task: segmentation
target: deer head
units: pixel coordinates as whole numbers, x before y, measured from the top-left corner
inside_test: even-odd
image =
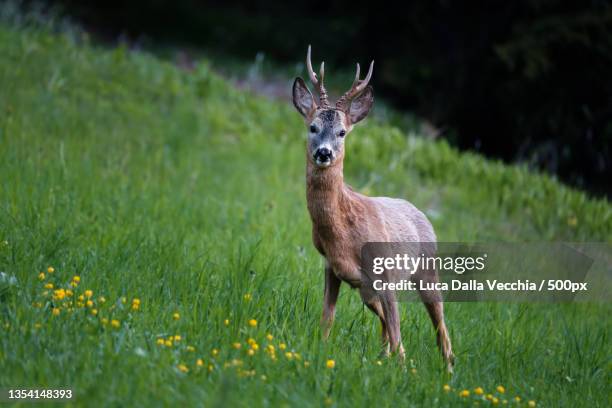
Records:
[[[360,67],[357,62],[355,79],[350,89],[336,102],[335,107],[330,106],[326,90],[324,86],[324,62],[321,63],[319,78],[313,71],[311,60],[311,48],[309,45],[306,61],[309,77],[319,96],[318,104],[302,78],[296,78],[293,85],[293,103],[297,110],[304,118],[308,133],[307,153],[310,160],[319,168],[327,168],[338,162],[342,162],[344,155],[344,140],[354,125],[366,117],[373,103],[373,89],[368,84],[372,76],[374,61],[372,61],[365,79],[360,80]]]

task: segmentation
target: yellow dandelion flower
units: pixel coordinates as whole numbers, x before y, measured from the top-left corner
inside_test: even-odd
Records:
[[[256,352],[252,349],[249,349],[247,352],[247,353],[249,356],[253,356],[255,353]]]
[[[269,333],[266,335],[266,339],[269,341],[272,341],[273,339],[273,335]]]
[[[84,296],[83,295],[79,295],[81,296],[78,296],[77,300],[81,302],[85,301],[84,300]]]
[[[292,352],[286,352],[285,355],[286,358],[290,360],[292,360],[294,356]]]
[[[275,347],[271,344],[270,344],[266,347],[266,351],[272,353],[276,352],[275,351]]]
[[[446,383],[443,387],[443,389],[445,392],[449,392],[451,391],[451,387],[447,384]]]
[[[87,291],[86,289],[84,293],[85,297],[90,298],[93,296],[93,291],[89,289]]]
[[[62,300],[64,299],[66,295],[66,291],[62,288],[59,289],[55,290],[54,289],[53,296],[54,300]]]
[[[174,337],[173,337],[175,342],[178,342],[182,340],[182,337],[179,335],[174,335]]]
[[[209,364],[208,369],[209,372],[212,372],[214,370],[214,366],[211,364]]]
[[[469,397],[470,393],[470,391],[466,389],[462,390],[459,394],[460,397]]]
[[[487,394],[486,397],[487,400],[492,400],[493,397],[492,394]]]
[[[91,310],[91,314],[95,316],[98,314],[98,310],[94,308],[94,309]]]
[[[45,279],[45,275],[42,271],[40,274],[39,272],[38,279],[42,281],[43,280]]]
[[[98,301],[101,303],[105,303],[106,302],[106,298],[104,296],[100,296],[102,297],[99,297]]]
[[[330,359],[326,361],[326,367],[330,369],[333,369],[335,366],[335,361],[331,359]]]
[[[52,310],[52,314],[55,316],[59,316],[60,314],[60,308],[53,308]]]
[[[188,367],[184,364],[178,364],[177,368],[181,371],[181,372],[186,373],[189,371]]]
[[[255,343],[251,345],[251,348],[256,351],[259,350],[259,345],[256,343]]]
[[[51,283],[46,283],[44,286],[45,289],[53,289],[54,287],[55,286]]]
[[[78,282],[73,281],[69,284],[73,287],[76,288],[78,286]]]
[[[223,323],[224,323],[225,326],[229,326],[230,322],[230,321],[229,319],[225,319]]]
[[[132,304],[136,304],[140,305],[141,302],[139,298],[135,298],[132,300]]]
[[[66,297],[72,297],[73,295],[73,291],[69,289],[68,288],[65,292]]]
[[[505,387],[501,385],[498,385],[496,388],[497,391],[502,394],[505,393]]]
[[[241,347],[241,343],[237,342],[234,342],[232,345],[232,347],[236,349],[240,349]]]
[[[256,344],[256,342],[253,338],[249,338],[247,341],[247,342],[249,345]]]
[[[528,406],[531,408],[536,407],[536,402],[534,400],[530,400],[529,402],[528,400]]]
[[[378,366],[382,366],[382,361],[381,360],[377,360],[376,363]]]
[[[219,350],[215,348],[213,348],[211,353],[213,357],[217,356],[219,354]]]
[[[417,374],[417,370],[416,368],[412,368],[411,371],[412,374],[415,375]]]
[[[189,345],[189,346],[186,347],[186,350],[189,352],[195,352],[195,347]]]
[[[173,345],[173,344],[172,340],[168,339],[169,340],[165,340],[164,345],[167,347],[172,347]]]
[[[165,344],[165,340],[163,338],[159,338],[156,340],[156,344],[162,346]]]
[[[516,403],[520,403],[521,401],[521,400],[520,396],[516,396],[515,395],[514,400]]]
[[[199,358],[199,359],[196,360],[196,365],[199,367],[203,366],[204,364],[203,360]]]
[[[90,300],[89,300],[87,300],[86,305],[86,306],[91,308],[92,306],[93,308],[94,302]]]
[[[131,310],[138,311],[140,307],[140,305],[138,304],[132,304],[131,308],[133,309]]]
[[[52,273],[54,273],[55,269],[51,266],[50,265],[47,269],[47,272],[51,274]]]
[[[310,362],[308,361],[304,361],[304,367],[306,368],[310,367]]]
[[[284,343],[280,343],[279,345],[279,349],[281,350],[285,350],[286,348],[286,344]]]
[[[76,275],[72,278],[73,283],[74,282],[79,283],[81,279],[80,276]]]
[[[103,326],[104,325],[108,324],[108,318],[102,318],[101,323],[102,321]]]
[[[493,397],[491,400],[491,402],[493,405],[497,405],[499,403],[499,399],[497,397]]]
[[[111,322],[111,326],[115,328],[119,328],[120,326],[120,322],[118,320],[114,319],[112,319]]]
[[[252,300],[252,295],[250,293],[246,293],[245,295],[244,293],[243,299],[248,302]]]
[[[258,326],[257,325],[257,320],[253,319],[250,319],[248,322],[249,326],[254,327]]]
[[[180,318],[180,314],[177,312],[175,312],[172,316],[173,319],[175,320],[179,320]]]
[[[474,393],[477,395],[481,395],[485,392],[484,391],[482,387],[478,387],[474,389]]]

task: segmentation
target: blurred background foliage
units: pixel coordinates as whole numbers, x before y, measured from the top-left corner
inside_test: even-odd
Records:
[[[174,0],[93,1],[60,0],[48,2],[75,19],[100,38],[113,41],[120,38],[151,45],[183,44],[250,61],[259,54],[278,64],[294,64],[302,61],[308,44],[313,44],[315,61],[325,58],[330,77],[338,70],[352,69],[356,61],[366,64],[372,57],[377,61],[373,84],[378,94],[398,109],[415,113],[433,125],[432,135],[444,137],[459,148],[473,150],[510,162],[519,161],[556,175],[563,181],[601,196],[612,196],[612,5],[604,0],[566,1],[554,0],[486,1],[410,1],[397,4],[356,1],[315,1],[295,3],[271,0],[239,1],[234,0],[214,1]]]

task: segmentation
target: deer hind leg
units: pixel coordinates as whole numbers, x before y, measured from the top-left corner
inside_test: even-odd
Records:
[[[397,352],[402,362],[405,358],[405,351],[401,339],[400,320],[398,307],[393,292],[382,292],[379,296],[386,323],[391,352],[393,353]]]
[[[437,344],[447,365],[447,371],[452,372],[454,361],[454,355],[452,351],[452,345],[444,319],[443,304],[442,302],[424,302],[425,307],[426,307],[435,329],[436,330]]]
[[[334,273],[330,265],[326,262],[325,273],[325,280],[324,299],[323,310],[321,320],[321,324],[323,337],[324,341],[328,339],[335,316],[335,307],[339,292],[341,281]]]
[[[380,356],[389,356],[390,352],[389,338],[387,325],[384,316],[384,314],[381,302],[378,298],[373,298],[373,299],[365,303],[368,308],[379,317],[381,325],[382,351]]]

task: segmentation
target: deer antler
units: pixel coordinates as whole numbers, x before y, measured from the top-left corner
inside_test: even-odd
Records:
[[[365,89],[369,82],[371,78],[373,71],[374,61],[373,59],[370,65],[369,70],[364,80],[359,80],[360,74],[360,66],[358,62],[356,65],[356,73],[354,81],[351,87],[336,103],[336,108],[341,110],[346,111],[351,100],[357,96]]]
[[[321,63],[320,70],[320,79],[318,80],[316,75],[313,70],[311,60],[311,46],[309,45],[307,53],[306,66],[307,64],[308,73],[312,83],[316,87],[319,94],[319,98],[321,105],[321,107],[326,108],[330,107],[328,100],[327,92],[323,84],[324,80],[324,62]]]

